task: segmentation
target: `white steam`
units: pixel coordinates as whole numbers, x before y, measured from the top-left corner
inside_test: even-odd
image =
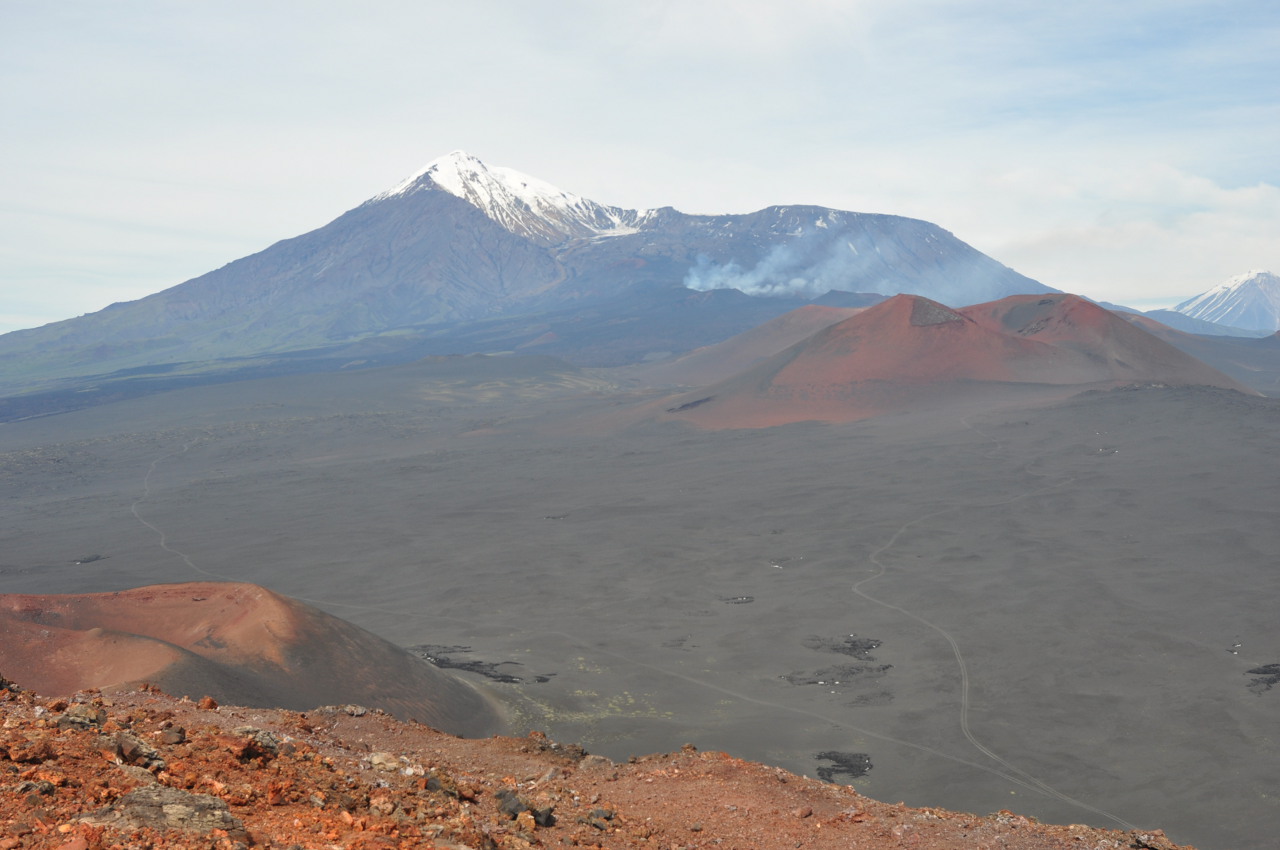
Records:
[[[755,266],[744,268],[735,261],[721,264],[701,254],[685,276],[684,285],[692,290],[736,289],[748,295],[759,296],[817,298],[832,290],[878,292],[887,281],[868,278],[868,267],[879,263],[870,262],[853,241],[837,239],[818,246],[807,240],[802,239],[773,247]],[[872,254],[878,249],[863,237],[863,252],[869,247]]]

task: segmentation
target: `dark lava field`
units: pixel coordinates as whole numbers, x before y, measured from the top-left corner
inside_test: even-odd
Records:
[[[286,377],[189,389],[0,425],[0,587],[12,593],[79,593],[210,578],[258,583],[348,619],[480,685],[506,705],[513,731],[536,729],[616,759],[693,744],[852,785],[874,798],[985,813],[1007,808],[1048,821],[1163,828],[1174,840],[1209,848],[1271,847],[1280,828],[1276,599],[1280,598],[1280,401],[1199,388],[1091,392],[1053,401],[1017,393],[843,425],[799,424],[765,429],[708,431],[648,419],[641,411],[658,396],[605,371],[448,372],[419,364],[362,372]]]

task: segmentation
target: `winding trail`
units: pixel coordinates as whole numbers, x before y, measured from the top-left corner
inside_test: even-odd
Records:
[[[1106,810],[1067,795],[1012,764],[977,738],[969,726],[970,690],[969,666],[954,635],[936,623],[897,605],[869,594],[862,586],[886,575],[887,568],[879,557],[890,550],[909,529],[933,518],[968,508],[996,508],[1046,493],[1069,484],[1072,479],[1066,479],[1061,483],[993,502],[948,507],[917,517],[903,524],[877,549],[867,557],[877,570],[853,583],[850,590],[861,598],[915,621],[935,632],[951,647],[960,676],[960,731],[975,749],[1004,768],[996,773],[1007,778],[1019,777],[1018,784],[1043,792],[1048,796],[1109,819],[1129,830],[1137,830],[1137,826]]]
[[[190,555],[170,545],[166,532],[140,514],[139,506],[151,497],[152,489],[151,480],[158,464],[163,461],[184,454],[200,440],[198,439],[187,443],[179,450],[159,455],[151,461],[144,476],[142,492],[131,504],[130,511],[134,518],[158,537],[158,544],[161,549],[177,557],[192,571],[210,579],[229,582],[253,582],[252,578],[238,577],[212,571],[199,566]],[[289,593],[290,598],[319,606],[385,614],[403,618],[412,618],[421,615],[411,611],[402,611],[376,606],[326,599],[318,599]],[[434,620],[453,619],[446,617],[433,617]]]
[[[915,621],[937,633],[951,648],[960,676],[959,728],[969,744],[993,762],[995,766],[965,759],[922,744],[877,732],[822,713],[757,697],[607,649],[571,634],[558,631],[546,631],[541,634],[563,638],[588,651],[612,657],[631,665],[748,703],[784,713],[816,719],[870,738],[911,749],[996,776],[1030,791],[1036,792],[1108,819],[1126,829],[1138,829],[1135,825],[1106,810],[1066,794],[1009,762],[975,736],[969,722],[971,684],[968,665],[957,640],[945,629],[922,616],[866,592],[861,587],[886,575],[889,569],[879,558],[893,548],[909,530],[934,518],[967,509],[999,507],[1051,492],[1072,482],[1074,478],[1066,478],[1056,483],[991,502],[957,504],[923,514],[901,524],[881,546],[870,553],[868,559],[875,568],[871,574],[856,581],[850,588],[853,593],[867,601]],[[237,582],[247,580],[214,572],[200,567],[190,555],[171,546],[164,530],[141,516],[139,506],[152,495],[152,478],[159,463],[186,453],[199,439],[187,443],[179,450],[160,455],[151,461],[144,476],[142,492],[129,508],[137,521],[157,535],[160,548],[178,557],[192,571],[212,579]],[[411,618],[421,614],[368,605],[290,595],[294,598],[311,604]],[[965,416],[962,424],[996,445],[986,456],[991,458],[1002,449],[1003,443],[971,424]],[[1024,472],[1040,476],[1025,466]]]
[[[1055,483],[990,502],[953,505],[920,515],[900,525],[885,543],[871,553],[869,559],[876,571],[852,584],[851,591],[861,598],[922,624],[942,637],[951,648],[959,672],[961,687],[958,724],[965,739],[976,749],[999,767],[978,763],[914,742],[879,733],[815,711],[762,699],[606,649],[564,632],[542,632],[566,639],[591,652],[611,656],[627,663],[753,704],[779,711],[818,719],[871,738],[906,747],[1000,777],[1025,789],[1042,794],[1112,821],[1123,828],[1133,830],[1138,827],[1109,811],[1066,794],[1009,762],[975,736],[969,722],[971,682],[967,662],[958,642],[951,633],[924,617],[867,593],[861,586],[886,575],[887,568],[879,557],[895,546],[908,530],[939,516],[971,508],[988,509],[1010,504],[1054,491],[1071,483],[1075,479],[1069,477]],[[992,457],[1004,447],[1001,442],[975,426],[965,417],[961,420],[965,426],[994,444],[994,448],[983,456]],[[1024,471],[1031,475],[1044,477],[1024,466]]]
[[[189,555],[170,546],[165,532],[157,526],[142,517],[139,511],[139,505],[151,496],[151,480],[157,466],[162,461],[185,453],[199,441],[194,440],[184,445],[181,450],[161,455],[152,460],[143,479],[143,491],[131,505],[130,510],[135,519],[158,536],[160,548],[180,558],[191,570],[209,577],[229,581],[237,580],[205,570],[197,565]]]
[[[178,557],[191,570],[203,576],[217,580],[231,582],[245,582],[251,580],[210,571],[198,565],[189,554],[175,548],[169,544],[167,534],[159,527],[141,516],[138,507],[152,495],[151,479],[158,464],[162,461],[185,454],[199,439],[186,443],[181,450],[161,455],[152,460],[144,477],[142,493],[131,504],[130,511],[137,521],[157,535],[160,548]],[[389,614],[402,617],[412,617],[412,614],[378,607],[311,598],[290,594],[290,597],[307,603]]]
[[[968,665],[957,640],[948,630],[920,615],[866,592],[862,586],[885,576],[889,569],[879,558],[893,548],[904,534],[914,527],[940,516],[968,509],[988,509],[1010,504],[1054,491],[1071,483],[1075,479],[1068,477],[1056,483],[995,501],[954,505],[921,515],[900,525],[885,543],[870,553],[868,559],[875,568],[871,574],[856,581],[850,588],[854,594],[874,604],[899,614],[923,625],[941,636],[952,650],[960,678],[959,727],[966,740],[977,750],[1003,768],[995,772],[1022,785],[1064,802],[1109,819],[1127,829],[1138,829],[1135,825],[1106,810],[1065,794],[1009,762],[975,736],[969,722],[971,682]],[[996,444],[995,448],[984,456],[991,457],[1003,447],[1000,442],[971,424],[966,416],[962,421],[966,427]],[[1024,471],[1032,475],[1038,475],[1024,466]]]
[[[838,728],[852,731],[867,737],[912,749],[997,776],[1031,791],[1043,792],[1045,788],[1033,780],[1029,781],[1012,772],[1008,773],[993,767],[959,757],[916,742],[898,738],[848,723],[846,719],[834,717],[811,710],[759,698],[682,673],[639,660],[621,653],[609,650],[570,634],[557,631],[546,631],[539,634],[564,638],[589,652],[613,657],[630,665],[642,667],[665,676],[685,681],[706,690],[711,690],[744,702],[786,713],[808,717],[826,722]]]

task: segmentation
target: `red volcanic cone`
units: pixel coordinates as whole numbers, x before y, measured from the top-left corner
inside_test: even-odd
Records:
[[[497,730],[497,713],[477,690],[369,632],[298,601],[251,584],[204,582],[153,586],[112,593],[73,595],[0,595],[0,670],[19,685],[47,696],[66,696],[82,689],[149,682],[172,694],[210,695],[220,702],[303,710],[329,704],[354,703],[378,708],[459,734],[482,735]]]
[[[1012,385],[1060,387],[1114,386],[1141,382],[1179,385],[1206,384],[1251,392],[1234,381],[1098,306],[1072,295],[1017,296],[956,311],[920,296],[899,295],[823,330],[738,375],[681,398],[667,414],[707,427],[759,427],[807,420],[852,421],[883,413],[915,409],[948,399]]]

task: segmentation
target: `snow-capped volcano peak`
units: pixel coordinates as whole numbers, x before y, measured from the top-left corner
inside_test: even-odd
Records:
[[[1232,277],[1214,289],[1236,289],[1249,285],[1266,285],[1268,279],[1274,282],[1278,278],[1268,270],[1255,269]]]
[[[1181,303],[1173,309],[1186,316],[1246,330],[1265,330],[1268,334],[1280,329],[1280,279],[1268,271],[1255,269],[1225,280],[1208,291]]]
[[[1268,271],[1252,270],[1243,274],[1234,276],[1215,287],[1174,307],[1175,311],[1194,318],[1248,330],[1272,332],[1280,329],[1280,278]]]
[[[442,190],[466,201],[485,213],[489,218],[517,235],[558,244],[570,238],[619,235],[634,232],[650,213],[602,205],[510,168],[487,165],[479,159],[462,151],[454,151],[433,161],[394,188],[377,196],[373,200],[383,200],[425,190]]]

